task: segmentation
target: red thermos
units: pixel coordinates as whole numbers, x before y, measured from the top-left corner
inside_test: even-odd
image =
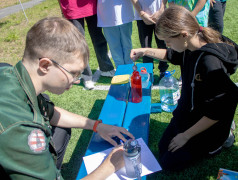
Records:
[[[137,103],[141,102],[142,100],[142,84],[141,77],[138,71],[133,71],[133,73],[131,77],[131,88],[132,98],[132,102]]]

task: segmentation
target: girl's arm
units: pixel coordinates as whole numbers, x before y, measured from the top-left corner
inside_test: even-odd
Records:
[[[147,48],[139,48],[137,49],[132,49],[130,55],[131,59],[134,61],[135,61],[141,57],[146,56],[156,59],[162,60],[164,61],[168,60],[166,59],[167,57],[167,49],[163,49]]]
[[[198,1],[195,7],[192,12],[192,13],[195,17],[202,9],[205,5],[206,1],[207,0],[198,0]]]
[[[205,116],[203,116],[198,122],[184,132],[177,135],[172,139],[168,147],[168,150],[173,152],[180,148],[185,144],[186,144],[188,140],[197,135],[201,133],[209,128],[214,125],[214,124],[218,122],[215,120],[213,120]]]

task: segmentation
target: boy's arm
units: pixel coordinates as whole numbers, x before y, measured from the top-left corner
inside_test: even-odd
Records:
[[[69,128],[79,128],[93,130],[96,121],[80,115],[72,113],[61,108],[57,107],[55,107],[54,112],[54,114],[50,122],[50,124],[55,126]],[[102,138],[109,142],[110,143],[115,146],[117,146],[117,143],[111,137],[116,136],[124,141],[126,141],[125,137],[121,134],[125,134],[128,136],[132,138],[134,138],[134,136],[125,129],[126,128],[114,126],[101,123],[99,123],[96,128],[96,130]]]
[[[195,7],[192,12],[192,13],[195,17],[202,9],[206,3],[206,0],[198,0],[198,1]]]

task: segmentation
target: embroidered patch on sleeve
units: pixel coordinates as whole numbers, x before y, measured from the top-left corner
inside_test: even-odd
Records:
[[[28,144],[31,150],[36,153],[40,153],[45,150],[46,146],[46,142],[44,132],[42,130],[38,129],[34,129],[34,131],[33,129],[28,137]]]

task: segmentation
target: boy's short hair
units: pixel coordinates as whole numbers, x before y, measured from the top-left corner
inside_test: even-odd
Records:
[[[44,57],[49,58],[55,60],[60,64],[69,63],[73,60],[78,59],[83,59],[85,66],[88,64],[89,56],[89,49],[84,37],[79,31],[72,23],[65,19],[60,17],[48,17],[39,21],[28,31],[26,39],[26,45],[23,58],[35,60]]]

